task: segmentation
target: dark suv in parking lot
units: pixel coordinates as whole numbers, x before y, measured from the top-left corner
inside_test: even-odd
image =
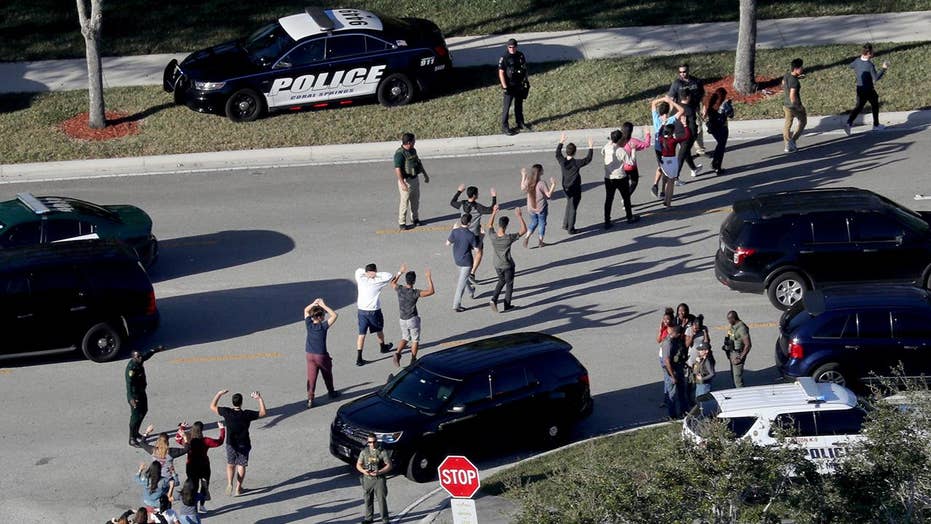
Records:
[[[819,381],[858,386],[873,376],[889,376],[899,366],[907,377],[931,373],[931,293],[924,289],[902,285],[868,286],[842,286],[812,291],[806,294],[805,299],[783,314],[779,324],[780,335],[775,348],[776,363],[783,375],[791,378],[810,376]]]
[[[931,213],[916,213],[872,192],[854,188],[808,190],[761,194],[750,199],[736,202],[720,228],[720,240],[715,262],[715,273],[718,280],[734,290],[749,292],[766,292],[775,307],[785,310],[803,298],[806,292],[828,283],[859,282],[908,283],[928,287],[931,270]]]
[[[340,407],[331,428],[330,452],[347,463],[355,463],[369,433],[374,433],[384,449],[391,453],[395,471],[404,472],[412,481],[423,482],[434,477],[440,460],[447,454],[498,452],[506,444],[531,440],[560,442],[573,423],[589,414],[592,409],[588,372],[570,352],[571,346],[558,338],[540,333],[520,333],[479,340],[425,356],[393,377],[379,390]]]
[[[72,242],[25,247],[14,251],[0,250],[0,359],[69,351],[79,347],[88,359],[98,362],[109,361],[116,357],[126,340],[152,330],[157,326],[159,317],[152,285],[135,252],[120,242],[97,240],[80,240]]]

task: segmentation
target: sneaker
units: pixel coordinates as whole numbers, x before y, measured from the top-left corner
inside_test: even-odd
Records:
[[[476,298],[476,290],[474,287],[470,287],[469,289],[469,293],[471,298],[474,299]]]
[[[708,154],[706,150],[703,148],[696,148],[695,152],[696,152],[697,155],[704,155]]]
[[[364,366],[366,363],[366,361],[360,357],[358,357],[356,361],[356,366]]]
[[[886,129],[885,125],[877,124],[873,126],[872,130],[875,131],[880,131]]]
[[[380,352],[382,353],[386,353],[390,352],[392,347],[393,347],[393,343],[388,343],[386,344],[380,344]]]
[[[409,230],[413,227],[406,224],[401,224],[398,226],[398,230],[403,232]]]
[[[328,397],[331,399],[335,399],[340,397],[341,393],[337,390],[333,390],[333,391],[328,392]]]
[[[658,197],[658,187],[655,183],[651,188],[651,193],[652,193],[654,197]]]
[[[477,281],[474,273],[470,273],[468,277],[468,281],[470,284],[475,285],[477,284]]]
[[[578,230],[574,228],[570,228],[568,231],[568,232],[570,235],[574,235],[578,233]]]
[[[313,400],[308,400],[306,404],[307,409],[312,409],[314,406]]]
[[[489,301],[489,306],[492,310],[492,311],[496,313],[498,312],[498,308],[496,303],[493,301]]]
[[[522,124],[518,124],[518,128],[521,129],[525,129],[529,131],[532,131],[533,129],[531,124],[527,123],[520,123]]]
[[[798,149],[797,144],[795,140],[790,140],[789,144],[792,152],[796,152]]]
[[[208,511],[203,502],[201,502],[198,506],[198,510],[197,508],[198,513],[204,514]]]
[[[696,164],[696,165],[695,169],[691,170],[690,173],[692,177],[696,177],[701,173],[703,166],[702,164]]]
[[[523,238],[522,245],[523,243],[523,247],[528,248],[529,240],[529,235],[527,235]]]
[[[678,178],[675,180],[674,185],[677,187],[686,185],[685,184],[685,182],[684,182]],[[691,176],[695,176],[694,174]]]
[[[467,310],[461,306],[457,306],[459,307],[454,308],[454,311],[458,313],[464,312]]]
[[[544,240],[542,238],[538,240],[538,245],[537,247],[541,248],[546,246],[549,245],[548,243],[544,242]]]
[[[515,306],[506,303],[503,308],[503,310],[504,312],[509,311],[515,309]]]
[[[413,222],[413,226],[417,227],[425,225],[424,224],[421,220],[417,219],[414,219]]]
[[[851,125],[849,122],[844,124],[844,131],[845,133],[848,137],[851,136]]]
[[[659,199],[664,199],[665,197],[665,191],[661,191],[658,196]]]
[[[417,359],[416,355],[412,355],[411,358],[409,365],[412,365],[416,363]]]
[[[509,128],[502,130],[502,133],[508,136],[513,136],[517,134],[517,131],[513,129]]]
[[[637,222],[640,220],[640,216],[635,214],[633,215],[627,219],[627,223],[630,224],[632,224]]]
[[[613,225],[611,221],[607,221],[605,222],[604,223],[604,229],[610,229],[612,226]]]

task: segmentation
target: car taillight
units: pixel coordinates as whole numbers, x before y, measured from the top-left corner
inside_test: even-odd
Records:
[[[588,385],[590,385],[589,376],[588,374],[584,374],[579,377],[579,382]]]
[[[757,250],[750,248],[737,247],[734,252],[733,259],[734,264],[739,266],[748,256],[753,255]]]
[[[437,46],[433,49],[439,58],[444,58],[449,55],[448,54],[448,49],[444,46]]]
[[[156,300],[154,291],[150,291],[148,294],[146,307],[145,312],[146,315],[153,315],[157,313]]]
[[[795,359],[802,359],[804,356],[804,350],[803,345],[794,340],[789,343],[788,349],[789,357]]]

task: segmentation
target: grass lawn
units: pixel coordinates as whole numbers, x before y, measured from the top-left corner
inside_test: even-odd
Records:
[[[494,67],[457,69],[457,88],[448,94],[399,108],[388,109],[373,103],[353,107],[275,115],[252,123],[235,124],[220,116],[200,114],[171,103],[171,98],[157,86],[108,89],[105,93],[107,109],[129,113],[142,124],[140,134],[105,142],[84,142],[70,139],[57,128],[61,122],[87,109],[86,91],[0,96],[0,136],[22,138],[0,141],[0,163],[13,163],[95,158],[397,140],[401,131],[409,130],[424,138],[486,135],[499,133],[500,95]],[[531,67],[532,88],[524,113],[537,130],[565,130],[619,126],[625,119],[639,125],[649,123],[648,99],[665,94],[681,56],[669,56],[538,64]],[[757,75],[780,78],[793,57],[804,57],[807,76],[802,81],[802,98],[809,115],[829,115],[849,111],[855,101],[853,73],[847,67],[857,49],[836,45],[802,49],[758,50]],[[931,42],[907,44],[877,44],[877,61],[890,60],[890,70],[878,86],[884,112],[931,107],[931,92],[914,88],[927,81],[927,58],[931,53]],[[693,73],[709,82],[732,73],[733,52],[688,55]],[[783,118],[781,93],[752,105],[736,104],[737,119]]]
[[[634,2],[629,0],[469,0],[357,0],[352,2],[322,3],[326,7],[356,7],[394,16],[414,16],[432,19],[449,36],[687,23],[738,20],[738,0],[646,0]],[[267,0],[263,2],[241,2],[214,0],[165,0],[158,2],[143,0],[104,1],[103,24],[103,54],[112,56],[189,51],[247,35],[263,24],[284,15],[302,12],[308,0]],[[12,61],[84,57],[84,45],[79,30],[75,3],[59,0],[6,0],[0,4],[0,61]],[[804,17],[847,14],[931,10],[931,0],[758,0],[758,18]]]
[[[482,490],[486,493],[513,498],[519,501],[519,488],[530,488],[546,499],[548,494],[554,494],[563,488],[560,482],[560,473],[577,465],[607,460],[623,462],[623,471],[649,471],[651,465],[658,462],[656,454],[668,449],[667,443],[681,434],[681,424],[671,423],[666,425],[605,437],[580,444],[558,452],[530,460],[495,474],[482,481]]]

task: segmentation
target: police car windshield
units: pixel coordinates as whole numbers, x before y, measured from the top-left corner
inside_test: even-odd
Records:
[[[259,29],[246,39],[242,45],[243,49],[248,53],[253,61],[258,64],[268,64],[272,63],[286,52],[291,49],[295,42],[278,22],[274,22]]]
[[[435,413],[447,402],[458,383],[450,379],[430,372],[420,367],[406,369],[388,383],[382,391],[383,396],[426,412]]]

